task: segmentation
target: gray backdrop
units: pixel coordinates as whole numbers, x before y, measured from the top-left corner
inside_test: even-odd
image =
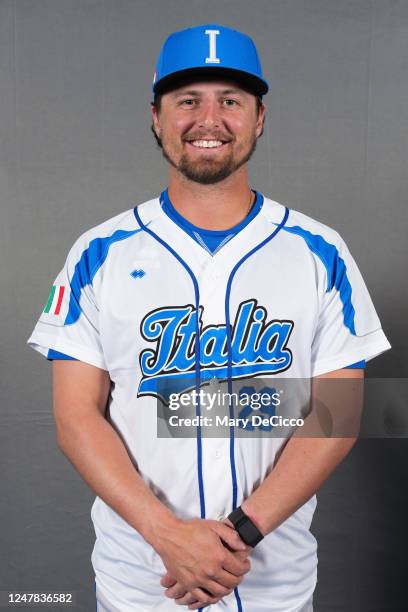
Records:
[[[166,185],[166,167],[150,133],[149,100],[155,61],[164,37],[173,30],[204,22],[218,22],[247,31],[256,40],[271,89],[266,130],[251,164],[252,186],[292,208],[299,209],[337,229],[345,239],[364,276],[393,349],[369,364],[368,376],[407,376],[407,255],[408,3],[404,0],[205,0],[0,0],[0,150],[1,400],[0,589],[71,590],[77,592],[79,612],[94,610],[93,576],[90,559],[94,535],[89,514],[93,495],[56,447],[51,405],[51,364],[25,344],[45,302],[50,286],[75,239],[88,228],[159,193]],[[407,500],[406,440],[369,440],[360,442],[322,490],[312,529],[319,541],[319,583],[315,598],[317,611],[396,611],[408,609],[405,601],[407,530],[402,521]]]

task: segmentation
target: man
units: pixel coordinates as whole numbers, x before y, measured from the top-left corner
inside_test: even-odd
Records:
[[[334,230],[249,188],[247,164],[264,129],[265,111],[263,97],[268,91],[255,46],[249,36],[219,25],[203,25],[172,34],[162,47],[153,83],[152,128],[169,166],[169,187],[160,195],[83,233],[73,245],[28,344],[54,361],[54,410],[59,446],[97,496],[91,512],[97,538],[91,560],[95,571],[98,611],[119,612],[159,610],[169,612],[180,608],[257,612],[310,612],[316,581],[316,542],[309,529],[316,504],[315,492],[354,445],[355,437],[239,437],[237,427],[230,425],[227,437],[205,437],[199,424],[191,437],[158,437],[160,405],[167,405],[171,394],[193,389],[198,393],[202,381],[227,380],[229,391],[236,380],[282,379],[363,378],[364,362],[390,348],[360,273],[342,238]]]

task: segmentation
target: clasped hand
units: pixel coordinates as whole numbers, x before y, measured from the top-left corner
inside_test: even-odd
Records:
[[[250,568],[249,554],[252,549],[244,543],[227,518],[222,522],[214,520],[201,519],[177,520],[169,527],[162,528],[157,535],[157,543],[155,547],[168,571],[161,580],[161,585],[166,588],[165,595],[180,605],[188,605],[189,610],[195,610],[216,602],[233,591],[240,583]]]

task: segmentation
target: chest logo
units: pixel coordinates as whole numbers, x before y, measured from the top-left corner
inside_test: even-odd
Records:
[[[144,277],[146,273],[144,270],[140,269],[135,269],[129,274],[135,279]]]
[[[190,305],[160,308],[150,312],[143,319],[141,325],[142,338],[153,345],[141,352],[139,357],[142,376],[137,395],[151,395],[159,397],[167,401],[170,393],[178,393],[194,386],[196,378],[196,337],[198,332],[199,340],[200,381],[213,378],[224,379],[228,378],[228,354],[226,325],[210,325],[205,328],[202,324],[202,305],[197,316],[194,306]],[[253,299],[240,303],[231,330],[231,365],[230,374],[233,379],[278,373],[288,369],[292,362],[292,353],[287,345],[294,326],[293,320],[268,319],[267,310]]]

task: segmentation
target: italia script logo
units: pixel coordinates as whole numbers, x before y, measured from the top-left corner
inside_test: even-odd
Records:
[[[151,311],[143,319],[141,325],[141,336],[152,345],[140,353],[140,365],[142,376],[137,395],[152,395],[166,399],[172,393],[178,393],[189,387],[194,387],[196,376],[195,365],[196,361],[195,346],[197,321],[195,308],[191,304],[179,307],[166,307]],[[293,320],[268,320],[266,309],[253,299],[240,303],[231,331],[232,378],[236,379],[266,374],[275,374],[288,369],[292,362],[292,353],[287,345],[294,326]],[[200,305],[198,330],[200,342],[200,381],[208,380],[215,377],[220,380],[228,378],[228,368],[227,333],[225,325],[210,325],[204,328],[201,321],[202,308]]]

